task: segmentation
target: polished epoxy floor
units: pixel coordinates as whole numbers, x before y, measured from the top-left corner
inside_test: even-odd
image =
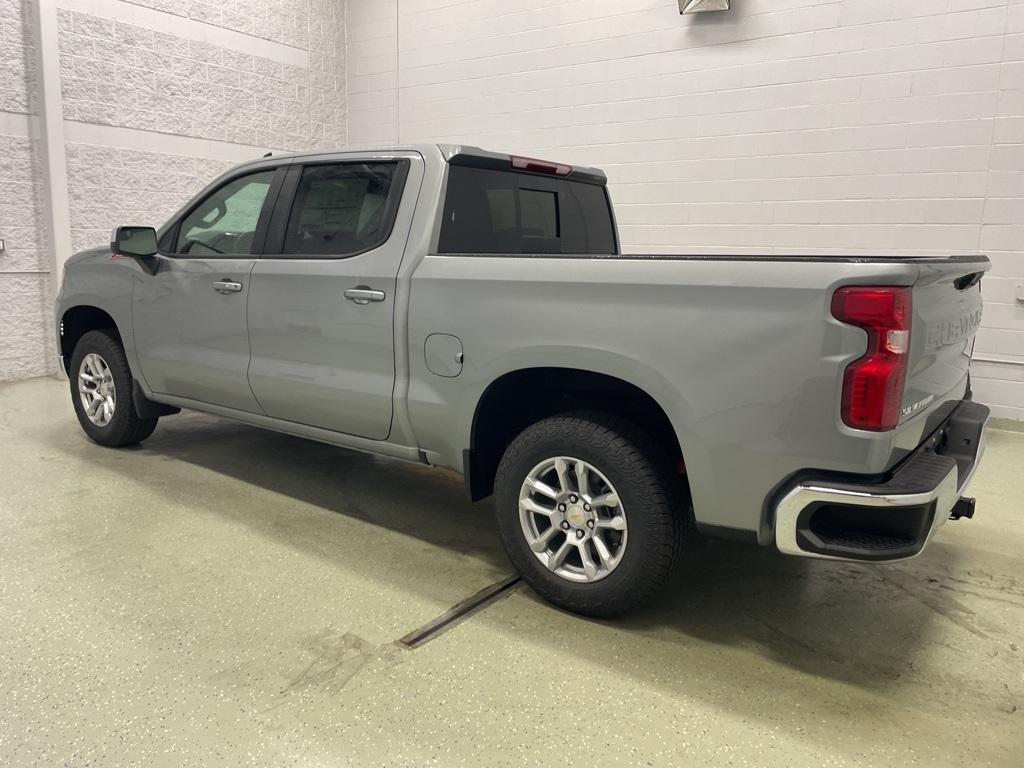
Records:
[[[42,379],[0,386],[0,765],[96,765],[489,766],[1020,766],[1024,754],[1024,434],[995,431],[971,492],[979,498],[976,519],[947,524],[925,556],[902,565],[873,567],[790,560],[766,550],[711,542],[693,551],[668,596],[641,612],[616,622],[594,622],[556,611],[523,587],[414,651],[395,640],[511,570],[498,546],[489,504],[468,505],[458,476],[354,453],[195,414],[166,418],[142,448],[111,450],[91,445],[76,425],[64,382]]]

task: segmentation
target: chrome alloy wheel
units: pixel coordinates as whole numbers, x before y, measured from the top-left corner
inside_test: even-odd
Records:
[[[116,404],[116,392],[112,374],[104,359],[95,353],[89,353],[83,358],[78,375],[78,389],[83,408],[90,421],[98,426],[107,426],[114,416]]]
[[[537,558],[546,568],[562,578],[575,582],[592,583],[607,577],[620,564],[627,542],[627,525],[625,513],[616,491],[606,477],[591,464],[576,458],[561,456],[544,460],[531,470],[522,484],[519,496],[519,517],[526,541]]]

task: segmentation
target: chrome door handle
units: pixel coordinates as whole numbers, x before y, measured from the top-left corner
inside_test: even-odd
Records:
[[[239,282],[227,280],[221,280],[213,283],[213,289],[219,293],[224,294],[228,294],[241,292],[244,286]]]
[[[355,288],[344,290],[344,297],[360,305],[365,305],[371,302],[383,302],[387,296],[384,291],[372,289],[367,286],[358,286]]]

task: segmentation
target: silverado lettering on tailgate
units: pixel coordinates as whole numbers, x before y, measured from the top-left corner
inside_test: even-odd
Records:
[[[981,322],[982,312],[980,308],[961,317],[932,324],[928,327],[926,347],[930,350],[955,344],[973,335]]]

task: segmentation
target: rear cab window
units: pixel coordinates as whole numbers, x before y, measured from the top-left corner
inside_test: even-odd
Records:
[[[284,235],[281,255],[317,258],[344,258],[372,250],[386,241],[390,235],[400,199],[407,163],[403,161],[349,162],[306,166],[302,168]]]
[[[612,213],[604,184],[592,179],[581,180],[549,174],[533,173],[490,167],[476,167],[474,157],[463,165],[457,155],[449,164],[447,188],[437,251],[442,254],[578,254],[615,255],[617,248]]]

